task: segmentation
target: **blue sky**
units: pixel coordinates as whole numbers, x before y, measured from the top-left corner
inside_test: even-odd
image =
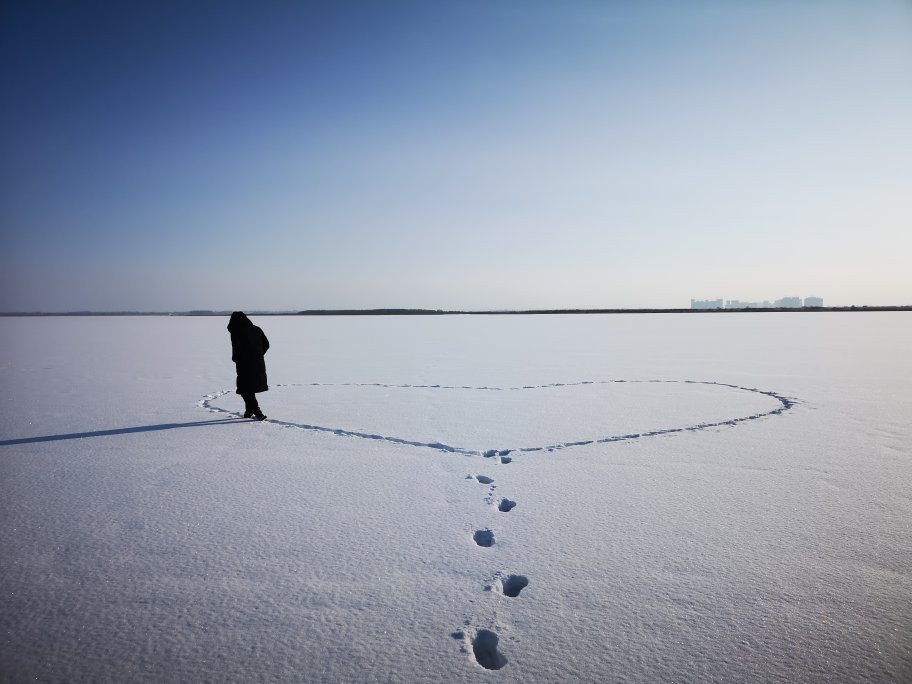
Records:
[[[901,0],[658,2],[569,1],[339,2],[6,2],[1,6],[0,221],[3,254],[0,311],[379,308],[686,307],[691,297],[754,299],[817,295],[828,304],[911,304],[912,293],[912,4]]]

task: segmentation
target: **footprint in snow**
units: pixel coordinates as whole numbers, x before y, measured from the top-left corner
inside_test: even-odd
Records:
[[[503,497],[499,502],[498,509],[501,512],[508,512],[512,510],[516,506],[516,502]]]
[[[477,530],[473,535],[473,539],[477,545],[484,547],[491,547],[494,543],[494,534],[492,530],[485,528],[487,529]]]
[[[494,482],[493,478],[483,475],[476,475],[476,477],[477,481],[483,484],[490,484]]]
[[[503,668],[507,663],[507,659],[497,649],[499,638],[495,632],[485,629],[479,630],[472,641],[472,650],[476,662],[484,668],[490,670],[497,670]]]
[[[485,591],[500,593],[508,597],[513,598],[517,598],[522,590],[530,584],[527,576],[511,574],[504,577],[501,573],[497,573],[494,578],[492,584],[489,584],[484,587]]]
[[[530,583],[527,577],[520,575],[510,575],[502,581],[502,591],[504,595],[513,598],[518,597],[520,592]]]

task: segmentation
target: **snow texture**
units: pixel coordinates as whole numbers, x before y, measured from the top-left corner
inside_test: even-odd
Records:
[[[0,426],[0,681],[666,681],[912,681],[912,429],[912,316],[902,313],[599,316],[334,318],[254,317],[273,343],[266,362],[273,387],[259,398],[268,422],[242,420],[243,402],[234,392],[226,318],[0,318],[4,404]]]

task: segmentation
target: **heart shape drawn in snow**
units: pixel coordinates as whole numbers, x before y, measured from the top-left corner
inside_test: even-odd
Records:
[[[369,383],[322,383],[277,385],[268,393],[269,412],[293,419],[270,419],[271,424],[465,454],[504,455],[511,452],[549,451],[598,443],[607,443],[738,424],[780,414],[793,407],[795,400],[770,391],[711,381],[679,380],[605,380],[512,387],[424,385]],[[204,396],[197,405],[210,411],[239,417],[239,397],[226,397],[234,391],[224,390]]]

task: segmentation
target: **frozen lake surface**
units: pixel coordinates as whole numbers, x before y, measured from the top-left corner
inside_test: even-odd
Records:
[[[258,396],[270,422],[241,421],[242,401],[235,393],[226,317],[0,318],[2,401],[0,429],[0,681],[539,681],[912,681],[912,315],[905,313],[789,314],[380,317],[253,317],[273,343],[266,360],[271,390]]]

